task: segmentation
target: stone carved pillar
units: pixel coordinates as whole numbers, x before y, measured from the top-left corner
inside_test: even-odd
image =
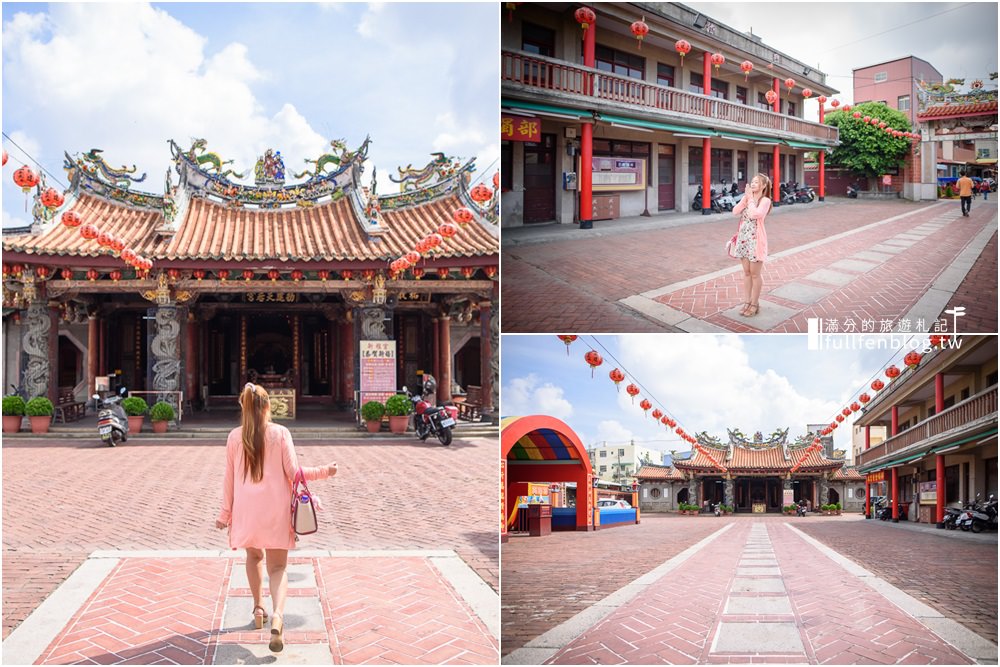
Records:
[[[829,493],[829,489],[830,487],[829,482],[825,477],[820,479],[820,504],[830,504]]]
[[[724,497],[723,504],[731,506],[733,505],[734,491],[734,483],[732,479],[726,479],[724,483]]]
[[[698,505],[700,508],[700,503],[697,492],[698,484],[697,480],[693,477],[688,480],[688,493],[689,491],[688,502],[689,504]]]
[[[180,322],[178,316],[178,309],[174,306],[159,306],[154,310],[153,336],[150,342],[150,354],[152,365],[152,390],[157,391],[181,391],[181,364],[179,353]],[[156,400],[164,400],[172,404],[176,411],[176,395],[168,394],[161,397],[156,397]]]
[[[50,360],[49,338],[52,325],[52,320],[49,308],[45,303],[36,301],[28,305],[23,322],[22,349],[26,357],[22,372],[21,383],[29,399],[39,396],[48,396],[52,372]]]

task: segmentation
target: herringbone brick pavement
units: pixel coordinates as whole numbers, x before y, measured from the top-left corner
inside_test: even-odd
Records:
[[[998,255],[997,234],[994,234],[966,278],[956,292],[953,300],[955,305],[976,304],[962,319],[960,325],[963,330],[989,332],[991,326],[996,327],[998,302]],[[939,317],[946,318],[951,317],[942,312]]]

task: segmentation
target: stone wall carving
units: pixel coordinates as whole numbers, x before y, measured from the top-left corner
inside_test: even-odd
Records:
[[[154,324],[154,335],[150,344],[150,350],[152,358],[152,388],[157,391],[176,391],[180,389],[180,374],[181,364],[179,356],[179,346],[180,322],[178,316],[178,308],[171,306],[161,306],[156,309]],[[171,400],[167,402],[176,403]]]
[[[24,321],[24,330],[22,338],[22,348],[27,358],[23,370],[21,383],[29,399],[39,396],[48,396],[51,371],[50,361],[49,338],[51,327],[51,318],[49,309],[45,303],[33,301],[27,309]]]

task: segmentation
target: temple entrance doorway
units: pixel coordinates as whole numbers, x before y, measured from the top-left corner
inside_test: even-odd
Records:
[[[712,505],[724,503],[724,481],[719,477],[708,477],[702,479],[702,499],[704,503],[706,501]]]
[[[804,499],[811,510],[816,506],[814,492],[815,485],[813,480],[793,480],[794,500],[797,503],[800,499]]]
[[[292,327],[288,316],[255,314],[247,317],[247,372],[251,375],[255,372],[262,380],[266,378],[273,379],[288,375],[294,368],[294,352]]]
[[[687,487],[683,487],[677,494],[677,504],[686,503],[690,503],[689,498],[689,491]]]
[[[828,498],[827,502],[831,504],[838,503],[840,502],[839,492],[832,487],[828,489]]]
[[[755,504],[760,512],[761,507],[766,512],[780,512],[782,504],[782,483],[780,478],[736,478],[734,486],[734,504],[737,511],[753,512]]]

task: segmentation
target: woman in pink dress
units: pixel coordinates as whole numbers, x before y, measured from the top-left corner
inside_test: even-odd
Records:
[[[292,528],[290,513],[293,483],[299,466],[290,433],[286,427],[272,423],[268,393],[263,387],[248,382],[241,393],[242,424],[228,435],[222,509],[215,524],[218,529],[229,527],[229,544],[232,549],[246,548],[246,569],[254,605],[253,614],[255,627],[260,630],[267,618],[262,603],[262,588],[265,554],[272,602],[272,615],[270,649],[276,652],[283,649],[283,614],[287,590],[286,570],[288,550],[294,547],[296,537]],[[337,473],[337,463],[325,466],[301,468],[306,480],[324,479]]]
[[[771,207],[770,193],[771,185],[769,177],[763,174],[757,174],[746,186],[744,196],[734,208],[733,213],[741,217],[736,239],[734,255],[741,260],[744,274],[744,288],[745,300],[741,315],[747,317],[756,315],[759,310],[759,298],[762,287],[761,271],[763,263],[767,258],[767,239],[764,225],[764,221]]]

